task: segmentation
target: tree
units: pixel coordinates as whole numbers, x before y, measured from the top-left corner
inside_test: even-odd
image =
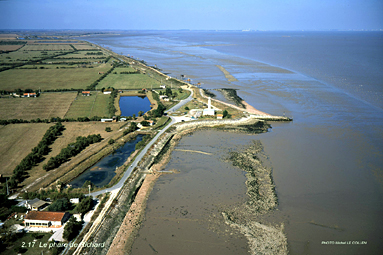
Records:
[[[186,106],[184,109],[186,110],[190,110],[189,107]]]
[[[145,121],[141,121],[141,125],[144,126],[149,126],[150,124],[148,121],[144,120]]]
[[[106,127],[105,130],[107,132],[111,132],[112,131],[111,127]]]
[[[172,92],[170,88],[166,88],[165,94],[169,97],[173,96],[172,95]]]
[[[228,111],[225,109],[223,112],[223,118],[229,117],[228,116]]]
[[[83,221],[79,222],[72,216],[67,223],[64,228],[63,237],[68,241],[70,241],[74,239],[79,233],[82,227],[83,223]]]
[[[114,139],[110,139],[108,142],[110,145],[114,143],[116,141]]]
[[[132,116],[133,120],[137,119],[136,118],[136,115],[134,113]]]
[[[143,111],[139,111],[138,113],[138,117],[139,115],[140,117],[145,113]]]
[[[81,213],[84,214],[91,210],[93,206],[93,198],[90,196],[89,196],[84,199],[76,206],[75,210],[77,213]]]
[[[71,204],[68,200],[67,198],[63,198],[55,201],[48,207],[48,211],[52,211],[61,212],[72,209],[71,208]]]

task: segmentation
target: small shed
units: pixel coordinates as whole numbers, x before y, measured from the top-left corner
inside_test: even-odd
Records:
[[[91,95],[90,91],[82,91],[82,95],[85,96],[90,96]]]

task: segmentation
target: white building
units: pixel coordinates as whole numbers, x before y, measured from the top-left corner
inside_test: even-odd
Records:
[[[50,228],[48,227],[58,228],[62,226],[69,219],[70,215],[68,212],[58,212],[36,211],[29,211],[25,216],[24,222],[26,227],[35,227]]]
[[[215,111],[216,110],[212,109],[211,103],[211,99],[209,96],[208,101],[208,108],[203,110],[203,116],[207,115],[209,116],[213,116],[215,115]]]

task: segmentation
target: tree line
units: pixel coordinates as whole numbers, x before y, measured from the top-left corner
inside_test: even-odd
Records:
[[[70,118],[51,117],[50,119],[41,119],[39,118],[30,120],[16,119],[4,120],[0,120],[0,125],[16,124],[21,123],[46,123],[65,122],[83,122],[96,121],[100,121],[103,117],[94,116],[90,118],[86,117]]]
[[[85,137],[80,136],[76,138],[76,142],[74,143],[70,143],[67,147],[62,149],[60,153],[55,157],[50,158],[48,162],[43,167],[43,169],[48,171],[54,169],[58,167],[62,164],[67,161],[72,157],[76,156],[77,155],[88,146],[91,144],[99,142],[103,139],[102,138],[100,134],[96,134],[92,135],[89,135]]]
[[[37,146],[33,148],[31,153],[30,153],[17,165],[13,171],[13,174],[9,182],[10,188],[17,188],[17,183],[21,183],[23,180],[27,170],[29,170],[38,163],[42,161],[46,155],[50,152],[50,148],[48,146],[52,144],[56,140],[58,136],[60,136],[65,128],[59,121],[58,123],[48,129],[44,135],[42,139]]]

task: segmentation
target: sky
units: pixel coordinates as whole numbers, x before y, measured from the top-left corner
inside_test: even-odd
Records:
[[[258,30],[327,30],[331,29],[348,30],[370,30],[383,29],[383,0],[377,0],[187,0],[74,0],[0,0],[0,29],[80,29],[143,30],[151,29],[160,30],[188,29],[195,30],[241,30],[245,29]]]

